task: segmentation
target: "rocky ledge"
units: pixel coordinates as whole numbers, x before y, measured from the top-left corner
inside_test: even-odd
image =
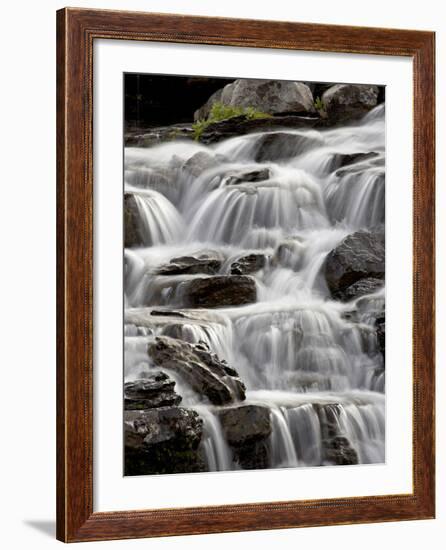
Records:
[[[223,258],[219,253],[212,251],[204,251],[193,255],[173,258],[168,263],[158,268],[157,274],[164,275],[198,274],[208,274],[212,275],[218,273],[222,265]]]
[[[242,256],[232,263],[230,268],[231,274],[236,275],[244,275],[254,273],[265,267],[266,263],[266,256],[263,254],[254,253]]]
[[[191,388],[201,396],[207,398],[213,405],[223,405],[236,402],[245,399],[245,386],[239,377],[237,371],[228,365],[226,361],[218,358],[216,354],[212,353],[206,343],[202,342],[194,344],[179,340],[167,336],[158,337],[148,348],[148,353],[155,365],[161,368],[179,375]]]
[[[165,372],[154,372],[146,375],[144,378],[125,383],[124,388],[124,405],[126,410],[144,410],[161,407],[178,405],[182,399],[175,391],[175,382]]]

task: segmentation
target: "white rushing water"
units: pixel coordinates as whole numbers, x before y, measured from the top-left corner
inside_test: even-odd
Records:
[[[156,270],[176,257],[211,251],[222,259],[220,273],[228,276],[232,262],[249,253],[264,254],[266,265],[251,275],[255,280],[258,300],[254,304],[216,309],[196,310],[176,327],[180,338],[190,343],[205,341],[214,353],[234,367],[248,388],[246,402],[269,407],[272,421],[271,467],[319,466],[324,464],[323,440],[332,437],[347,438],[363,464],[384,461],[385,419],[384,370],[375,335],[373,313],[384,306],[384,289],[348,304],[332,300],[321,271],[327,254],[347,235],[361,228],[370,228],[384,222],[384,106],[379,106],[353,126],[327,130],[286,130],[293,138],[292,154],[273,150],[268,159],[259,160],[260,145],[266,132],[229,139],[208,147],[186,140],[145,148],[125,148],[125,192],[135,196],[144,246],[125,250],[125,301],[128,314],[143,321],[126,324],[125,341],[125,380],[133,380],[153,368],[147,356],[147,344],[157,335],[168,334],[169,317],[149,324],[143,308],[184,308],[185,289],[189,280],[208,275],[159,275]],[[217,416],[212,407],[172,373],[184,406],[195,407],[204,422],[203,447],[208,470],[237,469]],[[211,154],[215,162],[196,176],[180,168],[198,152]],[[375,153],[340,168],[338,156]],[[243,181],[242,174],[263,170],[266,176],[259,181]],[[357,312],[356,322],[349,321],[348,312]]]

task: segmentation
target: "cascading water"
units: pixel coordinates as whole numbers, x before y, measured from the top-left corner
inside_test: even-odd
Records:
[[[384,109],[380,105],[354,126],[327,130],[286,130],[289,146],[261,147],[274,141],[274,132],[265,132],[229,139],[208,147],[184,140],[144,149],[125,148],[125,192],[135,197],[142,246],[125,249],[125,294],[126,312],[125,381],[130,381],[156,368],[147,355],[147,345],[162,334],[195,344],[204,342],[213,353],[233,366],[247,387],[246,404],[260,405],[269,409],[272,429],[269,439],[271,467],[315,466],[330,463],[330,452],[349,444],[361,464],[385,461],[384,373],[375,333],[371,330],[378,301],[383,307],[384,289],[345,304],[331,299],[322,270],[327,254],[352,232],[373,227],[384,222]],[[198,279],[231,275],[236,261],[249,255],[263,257],[262,263],[248,274],[255,280],[256,303],[208,308],[187,306],[190,284]],[[203,421],[203,455],[208,471],[238,469],[217,414],[222,409],[191,389],[178,374],[171,372],[184,405],[195,409]],[[163,272],[164,266],[174,259],[211,253],[221,261],[214,271]],[[184,169],[185,163],[198,153],[212,156],[213,163],[196,173]],[[339,165],[343,154],[353,158],[348,166]],[[354,310],[357,317],[353,323],[347,314]]]

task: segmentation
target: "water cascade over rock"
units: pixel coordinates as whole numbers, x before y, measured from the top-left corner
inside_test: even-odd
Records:
[[[338,127],[317,130],[313,128],[267,130],[218,141],[211,145],[182,140],[146,147],[126,147],[125,156],[124,222],[125,226],[125,470],[127,475],[374,463],[385,461],[385,422],[384,201],[384,105],[376,106],[377,90],[369,86],[359,90],[346,87],[325,92],[327,111],[341,105]],[[313,111],[306,85],[281,91],[302,102],[302,110]],[[341,122],[353,113],[356,119],[347,126]],[[237,89],[226,91],[229,103]]]

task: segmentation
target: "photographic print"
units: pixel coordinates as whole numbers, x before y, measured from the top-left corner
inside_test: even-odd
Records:
[[[126,73],[123,78],[124,96],[123,268],[124,272],[124,476],[327,466],[352,466],[385,462],[385,86],[369,84],[242,79]]]

